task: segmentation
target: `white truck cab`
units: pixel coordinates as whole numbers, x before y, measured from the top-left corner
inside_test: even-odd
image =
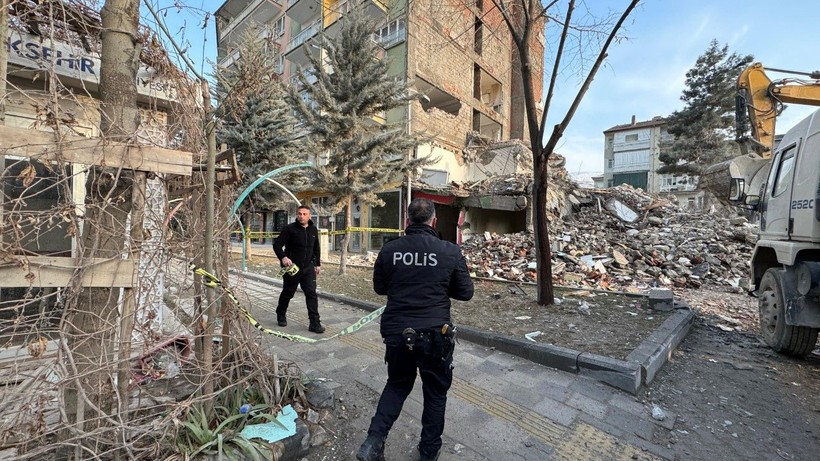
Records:
[[[789,355],[806,356],[814,349],[820,327],[820,109],[788,130],[772,156],[768,176],[758,195],[743,194],[744,179],[734,178],[730,200],[743,202],[760,212],[760,235],[751,260],[751,282],[759,300],[761,332],[765,341],[775,350]]]

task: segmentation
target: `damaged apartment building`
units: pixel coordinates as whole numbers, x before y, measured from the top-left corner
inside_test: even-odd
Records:
[[[386,113],[386,122],[406,124],[408,131],[424,133],[433,140],[407,153],[415,158],[436,158],[437,162],[379,194],[385,207],[353,206],[353,226],[377,229],[402,229],[407,200],[421,196],[437,203],[438,229],[444,239],[459,243],[471,233],[488,231],[502,233],[526,230],[530,202],[527,189],[532,175],[531,161],[517,52],[501,15],[490,0],[461,1],[449,0],[337,0],[227,0],[217,9],[218,65],[228,67],[238,58],[237,46],[248,28],[262,24],[270,27],[258,29],[260,34],[272,34],[279,51],[278,67],[285,81],[291,82],[299,67],[307,67],[311,41],[317,39],[320,32],[332,38],[339,31],[338,19],[354,5],[359,5],[381,24],[372,37],[384,48],[384,57],[391,61],[391,72],[407,79],[420,96],[403,109]],[[320,206],[328,200],[320,190],[300,193],[301,202],[312,204],[319,227],[331,230],[344,229],[344,215],[332,215]],[[264,210],[247,217],[253,231],[277,231],[292,218],[286,210]],[[540,100],[543,77],[544,36],[540,34],[531,41],[535,100]],[[386,239],[393,237],[396,233],[374,231],[353,234],[352,251],[378,250]]]
[[[101,20],[97,11],[79,4],[64,4],[61,11],[71,20],[62,21],[51,16],[53,4],[34,2],[16,2],[11,8],[7,34],[7,65],[3,133],[4,148],[0,155],[2,198],[0,225],[5,230],[0,238],[0,251],[8,264],[12,255],[25,255],[30,262],[35,258],[56,258],[37,262],[47,266],[42,273],[64,273],[48,266],[62,259],[83,257],[83,249],[77,236],[82,234],[83,220],[79,220],[80,229],[73,229],[69,210],[84,217],[86,198],[86,178],[89,165],[96,160],[93,141],[101,136],[100,85],[101,57],[100,46]],[[143,61],[138,71],[136,82],[137,100],[140,122],[135,136],[140,144],[160,148],[167,147],[175,107],[183,100],[191,99],[180,94],[180,85],[164,77],[152,66]],[[143,243],[139,269],[142,300],[157,307],[163,291],[161,265],[149,259],[162,253],[162,232],[158,230],[163,217],[155,218],[166,206],[165,187],[161,176],[168,171],[156,168],[148,182],[146,204],[153,211],[145,221],[146,232],[153,231]],[[20,270],[7,264],[0,271],[0,303],[23,298],[40,280],[18,282]],[[63,145],[88,139],[84,148],[62,154],[66,163],[41,158],[50,158],[48,143],[53,140],[51,134],[58,125]],[[170,163],[177,158],[168,152],[178,152],[163,149],[157,162],[143,162],[150,165]],[[44,275],[46,291],[53,292],[58,284]],[[190,175],[190,167],[182,163],[177,172]],[[19,147],[30,141],[36,148]],[[6,310],[0,317],[10,315]]]

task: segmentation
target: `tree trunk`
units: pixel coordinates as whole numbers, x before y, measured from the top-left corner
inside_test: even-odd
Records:
[[[533,218],[534,236],[536,248],[536,260],[537,304],[544,306],[552,305],[554,301],[554,293],[552,277],[552,271],[546,196],[549,182],[547,167],[550,152],[545,152],[543,145],[543,128],[539,125],[534,90],[532,86],[532,67],[529,52],[530,29],[534,26],[520,18],[522,30],[522,45],[518,46],[519,56],[521,63],[521,74],[523,81],[523,89],[533,160],[534,185],[533,190]]]
[[[346,274],[346,268],[348,249],[351,239],[351,234],[349,229],[352,227],[352,196],[348,196],[346,200],[347,202],[345,209],[345,233],[341,245],[341,249],[339,271],[340,276]]]
[[[117,370],[115,336],[117,328],[119,289],[86,289],[76,300],[77,306],[68,316],[65,331],[76,375],[67,384],[65,391],[66,413],[78,432],[89,432],[106,424],[104,419],[97,418],[116,409],[117,405],[112,386]],[[140,51],[136,41],[139,18],[139,0],[107,0],[101,11],[103,29],[100,77],[101,131],[105,138],[128,142],[135,134],[140,119],[136,103],[136,78]],[[87,201],[83,232],[84,257],[120,258],[124,250],[123,235],[131,235],[126,228],[126,218],[131,210],[133,175],[129,172],[96,166],[89,170],[86,182]],[[87,437],[79,441],[93,453],[102,453],[105,449],[97,439],[118,440],[103,432],[97,437]],[[75,458],[85,455],[77,448]]]
[[[537,157],[535,154],[534,171],[535,178],[533,190],[534,222],[536,253],[537,277],[537,301],[539,305],[550,305],[554,303],[554,290],[552,276],[551,253],[549,235],[549,224],[547,210],[547,201],[546,196],[548,184],[547,171],[547,160],[542,154],[540,146],[534,146],[533,153],[538,152]]]
[[[229,186],[224,186],[219,189],[218,213],[218,217],[217,221],[221,224],[221,230],[217,238],[216,262],[215,265],[219,267],[218,275],[225,283],[229,283],[229,263],[231,251],[231,228],[226,225],[230,220],[229,212],[231,205],[233,192],[233,188]],[[221,335],[222,335],[220,356],[222,360],[225,360],[231,350],[233,350],[234,345],[231,340],[231,323],[228,319],[235,317],[230,313],[235,309],[230,298],[222,294],[220,298],[220,316],[223,320]]]
[[[214,194],[215,172],[216,138],[208,80],[202,79],[200,82],[206,123],[207,149],[207,168],[205,184],[205,205],[206,217],[204,239],[204,269],[214,275],[214,256],[213,252],[214,234]],[[205,289],[207,303],[205,336],[202,361],[203,367],[203,376],[210,376],[213,369],[213,337],[218,310],[214,297],[214,289],[208,285]],[[214,383],[212,379],[205,379],[201,387],[201,395],[207,396],[214,393]],[[210,413],[212,406],[212,400],[206,398],[205,403],[206,412]]]

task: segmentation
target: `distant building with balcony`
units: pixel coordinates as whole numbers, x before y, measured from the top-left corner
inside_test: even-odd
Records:
[[[625,184],[642,189],[651,194],[668,195],[674,196],[682,207],[697,211],[704,207],[704,193],[697,189],[698,178],[669,174],[660,174],[656,172],[662,165],[660,158],[663,143],[673,140],[666,127],[667,121],[663,117],[657,116],[647,121],[637,121],[633,114],[631,123],[613,126],[605,131],[604,170],[603,183],[607,188]]]
[[[218,65],[227,67],[236,57],[236,48],[244,30],[252,24],[272,24],[281,59],[281,74],[290,83],[298,70],[309,65],[307,53],[320,52],[317,39],[320,32],[333,39],[340,27],[339,20],[353,5],[361,5],[380,25],[373,35],[391,64],[390,72],[413,82],[413,91],[424,96],[404,107],[387,112],[382,122],[406,124],[408,131],[427,133],[434,140],[407,154],[411,156],[437,158],[437,162],[424,168],[418,175],[383,191],[380,195],[386,207],[354,207],[354,227],[402,229],[409,198],[428,197],[437,204],[438,228],[444,239],[460,243],[463,229],[504,233],[524,230],[528,221],[529,201],[525,191],[509,199],[485,200],[480,197],[459,196],[451,191],[451,185],[478,181],[502,175],[531,174],[531,155],[527,149],[528,136],[517,51],[500,14],[491,1],[481,0],[474,2],[443,2],[433,0],[226,0],[215,13],[218,39]],[[543,82],[544,36],[533,37],[531,44],[535,98],[540,101]],[[345,223],[338,215],[326,215],[321,205],[329,198],[317,191],[302,194],[301,199],[316,206],[320,227],[338,229]],[[352,250],[378,249],[391,234],[369,232],[353,240]],[[272,214],[258,218],[260,231],[272,226]]]

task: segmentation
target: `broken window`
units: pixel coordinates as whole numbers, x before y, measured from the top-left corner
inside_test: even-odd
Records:
[[[502,132],[502,125],[483,113],[475,109],[473,111],[473,130],[479,133],[480,135],[493,140],[501,140]]]
[[[501,83],[490,74],[476,64],[474,67],[474,97],[490,107],[497,113],[502,114],[503,100],[502,87]]]
[[[416,90],[428,98],[419,100],[425,112],[432,109],[437,109],[453,115],[458,115],[462,105],[459,99],[418,77],[416,83]]]

